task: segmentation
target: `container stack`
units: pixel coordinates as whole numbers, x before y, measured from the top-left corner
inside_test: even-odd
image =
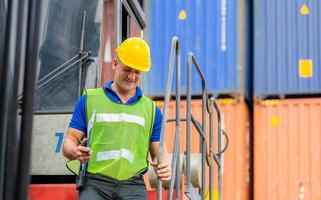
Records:
[[[229,147],[223,155],[223,199],[249,199],[249,193],[249,116],[249,112],[246,101],[250,99],[250,88],[246,41],[247,39],[246,1],[227,0],[217,1],[167,1],[155,0],[146,5],[148,23],[145,35],[151,47],[152,65],[150,72],[144,75],[142,83],[144,94],[155,99],[160,99],[165,96],[171,40],[176,35],[179,39],[181,54],[181,93],[186,96],[187,53],[193,52],[199,63],[205,76],[209,94],[216,97],[223,114],[224,128],[229,137]],[[194,68],[192,74],[192,114],[201,122],[201,80]],[[168,151],[173,152],[175,124],[168,122],[165,135]],[[192,128],[192,140],[191,153],[199,153],[199,137],[196,129]],[[183,121],[181,128],[181,154],[185,151],[186,126]],[[181,101],[181,117],[186,118],[186,100]],[[170,104],[169,118],[173,118],[175,113],[175,101]],[[175,94],[175,74],[171,93]],[[215,178],[215,187],[211,189],[217,193],[217,180]],[[159,100],[157,103],[161,108],[165,102]],[[214,144],[217,142],[216,131]],[[223,147],[226,142],[223,137]],[[218,176],[216,170],[214,176]]]
[[[262,200],[267,199],[321,199],[320,164],[321,160],[320,149],[320,141],[321,128],[320,124],[321,110],[321,78],[320,74],[321,40],[321,17],[320,13],[321,5],[317,0],[308,1],[264,0],[259,0],[254,2],[254,94],[255,98],[254,111],[254,198]]]
[[[219,99],[218,103],[223,114],[223,130],[228,134],[229,140],[228,148],[223,155],[223,199],[249,199],[249,189],[250,185],[249,170],[249,136],[249,117],[248,108],[245,103],[238,102],[234,99]],[[168,150],[171,154],[173,152],[175,133],[175,122],[167,123],[165,139]],[[199,148],[200,140],[199,134],[194,126],[191,126],[191,153],[196,154],[200,152]],[[194,117],[201,122],[202,108],[202,99],[192,99],[191,111]],[[186,124],[184,121],[181,125],[181,154],[184,154],[186,145]],[[172,120],[175,116],[175,101],[171,101],[169,108],[170,110],[168,117]],[[186,101],[182,101],[180,108],[182,117],[186,116]],[[213,188],[214,194],[217,194],[217,179],[214,179],[215,184],[215,188]],[[162,109],[164,104],[164,101],[157,101],[157,105]],[[218,172],[216,166],[214,169],[214,177],[216,177]],[[222,145],[226,146],[226,141],[223,137]],[[216,136],[217,132],[214,131],[215,137],[215,142],[217,141]],[[209,177],[208,171],[206,171],[206,177]],[[217,126],[213,129],[217,131]],[[207,128],[207,134],[209,131]],[[209,123],[207,119],[207,124]]]

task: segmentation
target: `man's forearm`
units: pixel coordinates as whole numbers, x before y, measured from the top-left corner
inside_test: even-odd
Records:
[[[63,144],[63,155],[67,158],[71,160],[73,160],[77,159],[76,147],[78,146],[70,139],[70,138],[66,137]]]

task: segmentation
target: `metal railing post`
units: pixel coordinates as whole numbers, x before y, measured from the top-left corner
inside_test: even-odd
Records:
[[[221,144],[222,123],[221,116],[221,112],[214,98],[215,97],[211,97],[210,100],[211,105],[213,105],[215,109],[217,114],[218,124],[217,134],[218,146],[218,154],[217,152],[218,160],[217,166],[218,164],[218,199],[221,200],[222,198],[222,165],[221,167],[222,159],[222,153],[226,150],[222,151]],[[212,155],[215,157],[216,157],[216,155]],[[227,147],[226,145],[225,150]],[[227,137],[226,134],[225,136]],[[228,142],[228,137],[227,140]]]
[[[168,199],[171,199],[173,195],[174,180],[181,174],[175,172],[180,171],[176,168],[180,166],[177,163],[177,157],[179,156],[180,128],[180,52],[178,39],[175,35],[172,39],[170,56],[169,65],[169,69],[167,78],[166,91],[164,106],[163,111],[163,116],[161,128],[160,140],[159,145],[158,160],[158,164],[162,163],[163,148],[165,137],[165,132],[170,98],[171,88],[173,76],[174,62],[174,58],[176,58],[176,113],[175,122],[176,120],[175,138],[174,147],[174,151],[172,159],[172,178],[170,182],[170,186],[169,195]],[[157,186],[157,199],[162,200],[162,181],[158,177]],[[179,185],[179,180],[175,183]],[[179,199],[179,193],[178,196],[176,195]]]
[[[200,189],[201,198],[204,199],[205,197],[205,177],[206,153],[206,137],[205,137],[201,139],[202,145],[201,144],[202,151],[202,155],[201,153],[202,161],[202,185]],[[205,134],[206,131],[206,109],[207,97],[206,90],[205,75],[202,80],[202,84],[204,82],[202,85],[202,129]],[[193,57],[196,64],[197,62],[194,56]]]
[[[205,179],[206,161],[208,162],[210,175],[209,190],[210,199],[213,199],[213,159],[218,166],[218,180],[219,200],[221,200],[222,181],[221,154],[226,150],[228,143],[228,137],[221,129],[221,114],[213,96],[210,100],[211,110],[209,107],[207,95],[206,80],[204,75],[193,53],[189,52],[188,54],[187,71],[187,94],[186,98],[187,103],[186,108],[186,145],[185,176],[186,180],[185,184],[187,196],[191,199],[205,199]],[[168,199],[171,200],[173,196],[174,184],[176,185],[176,199],[180,198],[180,159],[179,155],[180,149],[180,123],[181,119],[180,114],[180,54],[178,39],[175,35],[172,40],[166,89],[165,101],[163,111],[163,116],[158,156],[158,164],[162,163],[162,156],[167,118],[173,75],[174,61],[176,61],[176,108],[175,119],[171,121],[175,121],[175,137],[172,161],[172,178],[170,181],[170,186],[168,195]],[[191,123],[191,121],[196,128],[201,138],[200,146],[201,156],[201,172],[201,186],[198,194],[196,193],[194,188],[191,183]],[[192,64],[195,67],[202,81],[202,124],[199,123],[193,116],[191,112],[191,76]],[[213,138],[213,115],[212,111],[213,105],[216,110],[218,117],[218,153],[214,155]],[[206,111],[209,113],[210,119],[209,127],[210,131],[209,141],[210,151],[209,155],[207,155],[206,122]],[[158,177],[157,192],[157,199],[162,200],[162,182]],[[223,151],[221,149],[221,133],[224,133],[227,139],[227,144]]]
[[[206,130],[206,112],[207,100],[206,81],[205,77],[198,63],[193,54],[193,53],[189,52],[188,54],[187,71],[187,93],[186,124],[186,184],[185,182],[187,194],[188,193],[192,193],[193,192],[193,188],[191,188],[191,184],[190,163],[190,155],[191,157],[190,148],[190,135],[191,137],[190,129],[192,116],[190,106],[191,108],[191,70],[192,64],[194,65],[201,79],[202,83],[202,132],[204,133]],[[205,194],[205,189],[204,191],[205,183],[205,178],[206,144],[206,137],[202,137],[201,140],[201,146],[200,144],[201,153],[202,161],[201,159],[202,165],[202,185],[200,189],[200,198],[204,200]]]
[[[185,183],[186,187],[186,191],[190,191],[191,176],[190,171],[190,160],[191,154],[190,150],[191,128],[190,126],[191,122],[191,57],[192,56],[188,55],[187,72],[187,95],[186,100],[187,98],[186,113],[186,167],[185,171],[186,175],[185,176],[186,180]]]
[[[209,156],[210,158],[213,153],[214,152],[213,145],[212,140],[213,142],[213,112],[210,112],[209,130],[210,135],[209,136]],[[209,167],[210,167],[209,172],[209,199],[212,200],[213,198],[212,189],[214,185],[213,184],[213,164],[212,160],[210,160]],[[212,97],[211,99],[211,104],[212,102]]]

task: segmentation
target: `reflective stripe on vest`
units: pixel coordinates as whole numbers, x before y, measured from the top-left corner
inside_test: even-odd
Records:
[[[132,153],[126,149],[123,149],[119,150],[113,150],[102,152],[97,152],[97,161],[108,160],[112,160],[116,159],[123,158],[127,159],[130,163],[133,163],[134,157],[133,153]]]
[[[142,117],[134,115],[130,115],[125,113],[121,113],[119,114],[97,114],[96,117],[96,122],[129,122],[138,124],[144,127],[145,125],[145,119]]]

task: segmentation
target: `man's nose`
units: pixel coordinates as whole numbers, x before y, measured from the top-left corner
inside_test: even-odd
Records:
[[[136,76],[135,72],[133,71],[132,71],[128,73],[128,78],[133,81],[135,80]]]

